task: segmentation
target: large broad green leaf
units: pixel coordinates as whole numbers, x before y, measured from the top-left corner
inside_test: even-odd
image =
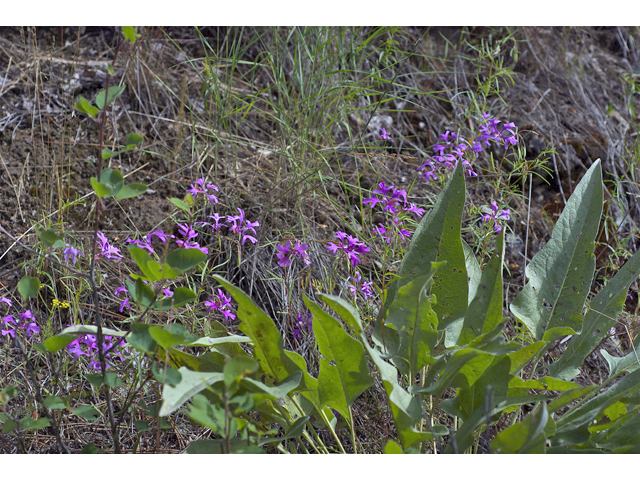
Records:
[[[435,265],[428,275],[419,277],[400,288],[393,303],[391,304],[385,324],[392,325],[398,333],[399,341],[399,350],[396,354],[403,358],[402,365],[408,365],[408,371],[402,371],[407,378],[413,378],[422,367],[435,361],[431,355],[439,339],[437,330],[438,320],[433,308],[435,297],[427,295],[434,274],[441,265]],[[399,368],[401,363],[394,362]]]
[[[598,294],[592,300],[588,311],[584,318],[582,332],[570,340],[565,351],[558,361],[548,367],[551,375],[564,379],[571,379],[580,373],[578,368],[587,356],[595,349],[606,336],[611,328],[615,325],[618,317],[622,311],[629,287],[640,276],[640,251],[637,251]],[[615,371],[611,370],[613,376],[622,370]]]
[[[492,453],[512,454],[519,453],[544,453],[546,436],[543,433],[549,419],[549,414],[544,404],[542,404],[523,421],[516,423],[498,434],[493,440],[491,444]]]
[[[637,370],[627,375],[605,391],[588,401],[573,409],[561,417],[557,422],[557,428],[556,435],[551,438],[552,446],[559,446],[574,445],[583,443],[582,439],[583,435],[576,435],[576,432],[586,433],[587,439],[589,435],[588,428],[591,424],[603,411],[616,402],[627,399],[635,400],[640,393],[640,370]]]
[[[315,405],[320,406],[317,397],[317,380],[309,375],[306,369],[306,363],[303,358],[293,352],[286,352],[283,347],[283,340],[281,335],[272,319],[262,310],[241,290],[234,286],[218,275],[213,276],[231,295],[238,304],[238,318],[242,320],[239,329],[249,337],[253,343],[255,357],[261,365],[263,371],[277,382],[281,382],[297,371],[302,371],[303,377],[301,384],[301,394],[310,399]]]
[[[495,423],[499,419],[499,415],[507,408],[517,405],[522,405],[535,403],[546,399],[545,395],[529,395],[525,396],[503,397],[496,396],[486,403],[481,406],[471,415],[464,422],[446,448],[444,453],[462,453],[468,449],[473,444],[476,439],[476,430],[486,425]]]
[[[511,366],[510,358],[506,355],[494,357],[491,364],[473,384],[467,388],[459,389],[457,396],[450,402],[455,406],[456,414],[464,420],[467,418],[485,402],[489,394],[499,397],[507,397],[509,389],[508,383],[510,378],[509,373]],[[446,401],[448,400],[444,400],[441,405]]]
[[[403,448],[407,448],[418,442],[431,439],[438,435],[445,435],[449,432],[441,426],[437,425],[433,427],[433,431],[425,432],[416,430],[415,425],[422,419],[422,412],[420,402],[418,398],[408,393],[398,382],[398,369],[386,361],[378,349],[371,347],[362,326],[362,322],[358,313],[349,303],[338,297],[327,295],[322,295],[322,300],[338,313],[360,338],[361,343],[378,369],[384,387],[388,397],[391,410],[398,436]]]
[[[395,299],[399,288],[417,278],[430,273],[432,263],[443,261],[447,263],[434,276],[430,292],[436,295],[437,301],[434,310],[438,316],[439,328],[444,329],[451,323],[463,316],[468,304],[468,282],[465,258],[461,237],[461,222],[465,198],[465,186],[461,161],[456,167],[433,208],[422,220],[416,229],[398,272],[400,278],[389,286],[384,307],[381,311],[379,320],[385,317],[390,306]]]
[[[165,416],[169,415],[175,411],[193,396],[206,388],[207,386],[224,380],[224,374],[221,372],[198,372],[192,371],[183,366],[178,371],[181,375],[181,381],[176,385],[165,384],[162,395],[163,401],[162,405],[159,411],[159,416]]]
[[[358,396],[371,386],[374,382],[373,378],[369,375],[363,347],[357,340],[348,335],[340,323],[328,314],[318,305],[305,295],[303,300],[313,315],[313,329],[320,353],[320,365],[318,377],[318,391],[320,403],[330,406],[351,422],[350,406]]]
[[[637,409],[615,423],[622,423],[622,425],[601,441],[596,444],[599,448],[603,448],[612,451],[626,447],[636,447],[640,446],[640,411]]]
[[[553,230],[551,239],[534,257],[524,271],[529,281],[510,306],[512,313],[524,323],[537,340],[552,341],[564,335],[574,335],[582,331],[582,312],[591,284],[595,269],[594,242],[599,227],[603,198],[601,164],[598,159],[577,186]]]
[[[503,295],[502,268],[504,252],[504,230],[497,236],[495,251],[486,265],[482,275],[474,297],[465,314],[463,325],[458,344],[462,346],[467,344],[477,337],[494,329],[502,320]]]

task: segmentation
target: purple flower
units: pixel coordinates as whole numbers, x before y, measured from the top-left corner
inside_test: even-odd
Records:
[[[207,196],[211,204],[218,203],[217,197],[213,194],[207,192],[210,190],[219,191],[218,187],[213,184],[204,185],[204,176],[195,182],[191,184],[191,188],[186,191],[191,194],[195,197],[199,194],[203,194]]]
[[[0,325],[4,327],[5,326],[10,323],[14,325],[14,328],[9,328],[0,330],[1,336],[6,336],[8,335],[15,339],[15,323],[16,323],[14,319],[11,315],[7,315],[9,316],[2,317],[2,322]]]
[[[166,245],[167,241],[168,238],[172,238],[174,237],[166,234],[165,234],[163,230],[157,230],[147,235],[147,243],[150,244],[152,243],[152,239],[154,236],[158,238]]]
[[[84,253],[79,250],[75,248],[70,246],[67,243],[67,249],[66,247],[63,251],[63,257],[65,262],[67,262],[71,259],[72,263],[76,265],[76,257],[79,255],[84,257]]]
[[[312,327],[312,314],[298,314],[297,319],[295,326],[292,331],[294,338],[299,339],[302,335],[303,330],[310,330]]]
[[[505,221],[509,220],[510,216],[510,211],[507,209],[499,209],[496,201],[492,201],[491,206],[485,207],[485,212],[487,209],[489,213],[485,213],[482,217],[483,223],[489,222],[493,222],[493,229],[495,233],[501,233],[502,228],[500,221]]]
[[[183,240],[182,239],[176,240],[176,244],[185,249],[194,248],[199,250],[208,255],[208,249],[205,247],[201,247],[198,242],[191,241],[199,234],[193,230],[190,225],[186,224],[178,224],[179,228],[179,233],[187,238]]]
[[[393,142],[393,139],[390,137],[385,128],[381,128],[381,134],[379,137],[379,138]]]
[[[307,266],[311,264],[308,253],[306,252],[308,245],[295,240],[295,244],[292,245],[291,241],[288,241],[284,244],[277,245],[276,248],[278,251],[276,255],[278,259],[278,265],[284,268],[291,264],[291,256],[295,255],[301,258]]]
[[[229,227],[229,231],[236,233],[242,237],[241,245],[244,245],[246,240],[251,241],[254,245],[257,241],[256,238],[252,236],[247,234],[246,232],[250,231],[257,235],[255,228],[259,226],[259,222],[250,222],[245,219],[245,214],[243,210],[238,207],[239,215],[234,216],[228,215],[226,220],[232,224]]]
[[[217,289],[217,294],[204,302],[204,306],[208,307],[207,311],[217,310],[222,313],[225,317],[225,322],[236,318],[235,314],[230,311],[230,306],[231,298],[226,296],[221,289]]]
[[[119,307],[119,312],[122,313],[125,307],[129,310],[131,309],[129,301],[130,297],[127,296],[120,304]],[[118,297],[120,296],[120,293],[127,293],[127,288],[123,285],[119,287],[114,291],[114,295]]]
[[[118,258],[121,259],[123,258],[121,254],[119,249],[110,245],[108,240],[104,234],[100,230],[97,234],[98,240],[101,250],[101,251],[96,254],[96,259],[97,259],[103,256],[108,259]]]
[[[212,233],[216,233],[220,231],[223,226],[226,225],[226,221],[222,221],[227,217],[219,215],[218,213],[215,213],[211,216],[207,217],[213,219],[215,223],[213,224],[206,222],[198,222],[198,224],[210,226],[212,229]]]
[[[373,282],[365,282],[361,283],[362,278],[360,272],[356,270],[355,277],[350,277],[349,281],[350,280],[354,280],[354,284],[349,284],[348,288],[351,292],[354,298],[356,297],[359,291],[362,295],[365,300],[366,299],[373,296],[371,291],[371,287]]]
[[[397,213],[399,204],[403,205],[407,203],[407,194],[405,190],[401,190],[391,186],[386,186],[384,181],[378,184],[380,188],[373,191],[374,194],[382,195],[382,200],[374,197],[363,200],[363,204],[370,203],[372,209],[378,203],[384,203],[383,211],[387,211],[392,214]]]
[[[371,250],[366,245],[366,244],[358,239],[341,231],[334,233],[334,237],[338,239],[339,243],[329,242],[328,251],[334,255],[341,251],[345,254],[354,268],[361,260],[360,256]]]
[[[35,318],[30,310],[26,310],[21,316],[18,322],[10,315],[1,318],[3,319],[1,326],[7,326],[7,324],[13,324],[13,328],[9,328],[0,330],[3,337],[8,335],[15,339],[15,328],[25,329],[26,337],[31,337],[35,333],[39,333],[40,329],[35,322]]]
[[[154,250],[152,246],[148,240],[144,241],[139,239],[133,240],[129,238],[125,240],[125,243],[130,243],[134,245],[136,245],[140,248],[147,250],[148,254],[153,254]]]
[[[9,299],[5,297],[1,297],[3,298],[0,298],[0,303],[5,303],[9,305],[11,307],[12,305],[12,301]]]

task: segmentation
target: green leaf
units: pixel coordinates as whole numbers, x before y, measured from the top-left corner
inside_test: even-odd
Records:
[[[603,448],[611,451],[628,447],[636,447],[640,446],[640,411],[636,409],[624,418],[624,424],[618,428],[604,440],[596,444],[599,448]]]
[[[167,350],[176,346],[184,345],[182,344],[191,342],[197,338],[185,330],[183,325],[179,323],[175,323],[167,326],[151,326],[149,329],[149,333],[154,340],[163,348]]]
[[[44,341],[44,346],[49,352],[53,353],[65,347],[71,343],[76,337],[76,335],[66,334],[60,334],[52,337],[48,338]]]
[[[143,353],[154,354],[156,350],[157,344],[149,332],[151,325],[138,322],[135,322],[130,324],[131,332],[127,339],[127,343]]]
[[[167,199],[172,203],[172,204],[178,208],[186,213],[189,213],[190,211],[189,205],[185,202],[177,198],[172,198]]]
[[[40,282],[38,278],[29,276],[24,276],[18,283],[17,287],[19,292],[22,297],[23,301],[36,296],[40,288]]]
[[[613,357],[608,352],[603,349],[600,350],[600,353],[607,362],[610,370],[610,377],[614,377],[623,372],[631,372],[637,370],[640,366],[640,361],[637,350],[638,345],[635,345],[628,354],[623,357]],[[640,343],[636,340],[636,344]],[[637,340],[640,337],[636,337]]]
[[[311,300],[305,295],[303,299],[313,316],[313,329],[320,353],[320,365],[318,379],[318,391],[320,403],[332,407],[350,422],[352,421],[350,407],[357,397],[370,387],[374,382],[373,378],[369,375],[363,347],[357,340],[348,335],[340,323],[328,314],[317,304]]]
[[[229,387],[234,383],[245,377],[254,374],[259,368],[259,363],[249,356],[241,356],[232,359],[226,363],[223,369],[225,386]]]
[[[224,381],[224,374],[221,372],[198,372],[192,371],[184,367],[180,367],[178,371],[181,376],[181,381],[175,385],[165,384],[162,395],[163,402],[158,415],[163,417],[169,415],[174,412],[188,400],[195,395],[206,388],[206,387],[215,383]]]
[[[96,177],[91,177],[90,182],[98,198],[101,198],[110,196],[112,189],[108,186],[101,183],[97,181]]]
[[[488,404],[484,404],[477,409],[474,413],[467,418],[455,434],[455,442],[450,441],[445,450],[445,453],[454,453],[454,451],[461,453],[468,449],[475,442],[477,430],[482,429],[484,425],[490,424],[495,422],[499,419],[499,415],[507,408],[517,405],[522,405],[535,403],[546,399],[545,395],[524,395],[526,396],[502,397],[495,396]]]
[[[138,34],[136,34],[134,28],[130,26],[123,26],[122,29],[123,34],[126,40],[129,40],[133,45],[135,42],[136,38],[138,38],[141,36]]]
[[[399,343],[398,353],[408,366],[408,371],[403,372],[407,378],[412,378],[426,365],[435,361],[432,356],[435,347],[439,340],[439,335],[437,331],[438,319],[433,309],[434,304],[436,300],[434,296],[427,295],[433,276],[443,264],[433,264],[432,269],[427,275],[418,277],[407,284],[400,287],[393,303],[391,304],[385,324],[393,326],[398,333]],[[401,369],[402,362],[394,362]]]
[[[47,396],[44,400],[43,405],[48,408],[53,410],[58,409],[66,409],[68,406],[67,402],[63,399],[57,396]]]
[[[65,246],[64,240],[63,242],[64,237],[55,233],[53,229],[50,228],[45,230],[40,231],[36,231],[38,238],[48,247],[60,248]]]
[[[173,296],[164,299],[154,304],[154,308],[160,311],[167,311],[173,308],[178,308],[190,302],[195,300],[197,296],[193,291],[187,288],[183,287],[178,287],[174,289]]]
[[[111,104],[126,90],[126,84],[121,86],[110,86],[108,94],[107,105]],[[105,90],[101,90],[96,97],[95,102],[98,107],[103,111],[105,107]]]
[[[495,453],[509,454],[544,453],[545,449],[545,440],[544,429],[549,419],[549,414],[544,403],[540,403],[536,409],[521,422],[519,422],[509,427],[498,434],[491,443],[491,450]]]
[[[572,382],[562,380],[548,376],[535,379],[529,379],[525,380],[519,377],[513,377],[509,382],[509,389],[527,389],[525,390],[533,389],[549,391],[566,391],[580,388],[580,385]]]
[[[278,382],[285,380],[290,375],[302,369],[283,349],[283,340],[272,319],[262,310],[243,292],[218,275],[212,277],[219,282],[232,296],[238,304],[238,318],[242,320],[239,329],[252,340],[254,347],[254,356],[260,364],[263,371]],[[308,375],[305,367],[303,374],[302,388],[308,388],[311,393],[314,389],[315,379]],[[315,399],[314,403],[318,405],[317,398],[313,394],[306,392],[302,394]],[[287,352],[293,354],[294,352]]]
[[[580,334],[571,339],[561,357],[553,364],[548,366],[550,375],[569,380],[579,374],[579,367],[587,356],[595,349],[608,334],[609,330],[614,326],[624,306],[626,295],[630,286],[640,275],[640,251],[637,251],[598,294],[591,300],[589,309],[584,318],[583,328]],[[622,371],[610,368],[610,375],[616,375]],[[628,365],[633,367],[634,361]],[[639,365],[636,359],[635,366]]]
[[[74,102],[74,107],[78,110],[83,113],[88,114],[92,117],[95,117],[99,113],[99,109],[94,106],[85,98],[81,95],[79,95],[75,103]]]
[[[129,133],[126,136],[125,144],[126,143],[127,150],[131,150],[131,149],[136,147],[143,142],[143,138],[141,135],[134,133]]]
[[[560,418],[557,422],[556,438],[552,438],[552,446],[561,445],[568,445],[573,441],[579,441],[573,440],[572,433],[582,429],[586,429],[600,413],[616,402],[637,396],[640,392],[640,369],[628,374],[605,391],[577,407],[575,407]]]
[[[206,254],[199,250],[194,248],[180,248],[170,252],[167,256],[167,264],[173,269],[182,273],[187,271],[193,268],[202,262],[206,260],[207,256]]]
[[[155,362],[152,366],[152,373],[157,382],[164,385],[176,385],[180,383],[182,379],[181,373],[170,365],[164,366],[165,365],[158,366]]]
[[[537,340],[552,341],[565,335],[574,335],[582,331],[582,312],[591,284],[595,269],[594,243],[600,222],[603,198],[601,164],[598,159],[587,172],[568,201],[552,233],[551,238],[526,267],[525,274],[529,281],[510,306],[512,313],[524,323]]]
[[[140,248],[135,246],[129,246],[128,249],[133,259],[147,279],[153,281],[157,281],[161,279],[161,269],[160,264],[153,259],[146,250]],[[133,292],[129,288],[129,292],[133,297]]]
[[[146,192],[149,188],[144,184],[136,182],[128,184],[122,186],[122,187],[115,196],[115,198],[117,201],[138,196]]]
[[[42,429],[50,426],[50,420],[47,418],[42,418],[34,419],[28,416],[26,416],[20,420],[18,425],[20,429],[26,431]]]
[[[399,268],[400,279],[390,285],[384,307],[380,315],[384,318],[400,287],[423,275],[428,275],[434,262],[448,262],[434,275],[431,293],[436,295],[437,301],[434,310],[438,316],[439,329],[443,329],[456,320],[463,317],[468,304],[468,280],[465,262],[465,256],[461,239],[461,223],[465,199],[465,187],[462,166],[460,162],[439,196],[433,208],[421,221],[412,237],[410,244]]]
[[[89,405],[81,405],[81,406],[71,411],[71,413],[87,420],[92,421],[100,419],[102,415],[101,412],[94,407]]]
[[[105,160],[113,157],[122,153],[126,150],[114,151],[108,148],[103,148],[101,155],[102,159]]]
[[[361,343],[376,366],[380,374],[389,401],[392,414],[400,442],[405,449],[418,442],[435,438],[432,432],[418,432],[414,427],[420,421],[422,414],[419,399],[408,393],[398,382],[398,372],[397,368],[385,361],[381,353],[375,348],[369,345],[369,341],[363,329],[359,314],[351,305],[341,298],[329,295],[321,295],[323,301],[336,311],[351,328],[359,335]]]
[[[494,329],[502,320],[503,293],[502,269],[504,253],[504,230],[497,236],[495,249],[485,267],[473,298],[465,314],[461,333],[458,341],[459,345],[465,345],[481,335]]]

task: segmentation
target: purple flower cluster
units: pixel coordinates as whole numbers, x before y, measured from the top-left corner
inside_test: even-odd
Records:
[[[295,240],[295,244],[290,241],[288,241],[284,244],[277,245],[276,248],[278,251],[276,255],[278,259],[278,265],[283,268],[290,265],[292,256],[297,256],[301,258],[307,266],[311,264],[308,253],[306,252],[308,245],[297,240]]]
[[[418,169],[420,177],[427,182],[438,179],[438,172],[444,168],[447,172],[455,168],[458,162],[462,161],[465,170],[469,176],[477,176],[468,158],[470,154],[473,160],[485,147],[490,146],[492,142],[502,146],[507,150],[511,146],[517,144],[515,126],[513,122],[499,126],[502,122],[484,112],[479,120],[479,135],[470,143],[453,132],[447,131],[439,137],[439,143],[433,146],[435,154],[426,160]]]
[[[110,244],[107,238],[100,230],[97,234],[98,240],[98,244],[100,247],[100,252],[96,253],[96,259],[103,257],[107,259],[121,259],[123,258],[118,248],[111,245]]]
[[[194,198],[201,194],[207,196],[209,200],[212,205],[218,203],[218,199],[213,193],[209,193],[209,191],[219,191],[218,187],[213,184],[204,184],[205,179],[202,177],[191,184],[191,188],[187,190],[187,193],[191,193]]]
[[[297,316],[297,320],[295,324],[296,325],[293,329],[293,336],[297,339],[301,338],[303,331],[312,329],[312,314],[300,314]]]
[[[2,336],[10,336],[15,339],[16,329],[24,329],[27,337],[31,337],[34,333],[36,334],[40,332],[40,329],[35,322],[35,318],[29,309],[21,314],[20,318],[17,322],[12,315],[3,316],[0,325],[0,332]],[[0,302],[6,303],[10,306],[12,305],[11,300],[3,297]]]
[[[199,234],[193,230],[191,226],[185,223],[186,224],[178,224],[178,231],[185,239],[176,239],[175,242],[179,247],[187,249],[193,248],[197,249],[201,251],[205,254],[208,254],[208,249],[205,247],[201,247],[198,242],[193,241]],[[176,238],[173,235],[172,238]]]
[[[207,311],[216,310],[223,314],[225,318],[224,321],[227,322],[236,318],[236,315],[230,311],[230,306],[231,298],[225,295],[221,289],[217,289],[217,294],[204,302],[204,306],[208,307]]]
[[[482,217],[483,224],[487,222],[493,223],[493,229],[495,233],[500,233],[502,230],[502,226],[499,222],[509,220],[510,216],[510,211],[507,209],[499,209],[496,201],[492,201],[491,206],[485,207],[486,212]]]
[[[409,203],[407,199],[407,192],[390,185],[386,186],[385,182],[378,183],[380,188],[373,191],[379,197],[373,197],[363,200],[363,204],[370,204],[372,209],[379,203],[383,205],[383,212],[392,215],[389,219],[389,232],[381,222],[378,227],[373,227],[376,234],[389,244],[390,244],[394,234],[404,241],[410,238],[411,232],[401,227],[404,223],[401,217],[403,212],[410,212],[415,214],[420,218],[424,213],[425,209],[417,207],[416,203]]]
[[[350,261],[352,266],[356,267],[361,260],[361,255],[371,250],[360,240],[341,231],[337,231],[333,236],[338,239],[338,243],[329,242],[328,251],[334,255],[338,254],[338,251],[342,251]]]
[[[371,289],[373,282],[362,282],[362,277],[359,271],[355,271],[355,277],[350,277],[349,281],[350,280],[354,280],[354,284],[349,284],[348,288],[352,292],[354,298],[357,296],[358,292],[366,299],[373,296]]]
[[[128,238],[124,243],[130,243],[139,247],[146,250],[150,255],[154,253],[153,243],[154,237],[159,238],[165,246],[169,238],[176,238],[172,235],[165,234],[163,230],[157,230],[146,235],[145,240]]]
[[[68,353],[74,355],[74,361],[83,356],[90,358],[89,367],[95,370],[101,370],[101,364],[99,360],[98,344],[96,335],[87,334],[79,337],[72,342],[66,347]],[[124,358],[121,352],[117,352],[115,348],[121,348],[125,347],[126,343],[124,339],[114,339],[108,335],[103,337],[105,341],[102,345],[102,352],[109,352],[105,354],[106,363],[104,368],[108,369],[112,364],[113,360],[117,359],[124,362]],[[112,351],[111,349],[116,345]]]
[[[212,230],[212,233],[219,233],[224,225],[227,227],[229,232],[237,234],[241,240],[241,244],[244,245],[247,239],[254,245],[258,240],[247,232],[252,232],[255,236],[257,233],[255,228],[259,226],[259,222],[251,222],[245,219],[245,211],[237,207],[239,214],[235,215],[222,216],[217,213],[207,217],[213,219],[214,223],[204,222],[197,222],[197,224],[209,226]]]

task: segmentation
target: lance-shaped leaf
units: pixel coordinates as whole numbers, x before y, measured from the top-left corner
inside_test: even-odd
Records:
[[[543,402],[524,421],[516,423],[498,434],[491,443],[492,452],[505,454],[526,453],[544,453],[546,436],[543,434],[549,418],[549,414]]]
[[[609,330],[615,325],[618,317],[622,311],[629,287],[640,276],[640,251],[638,251],[625,264],[598,294],[591,301],[589,310],[584,318],[582,333],[571,339],[561,357],[553,364],[548,366],[550,375],[569,380],[579,374],[579,367],[587,356],[593,351],[608,334]],[[614,371],[610,368],[611,374],[617,374],[622,370]]]
[[[389,286],[387,297],[380,315],[383,319],[397,294],[399,288],[420,276],[429,274],[433,262],[447,262],[434,276],[430,292],[435,294],[438,301],[434,308],[439,320],[439,328],[443,329],[453,321],[463,316],[468,304],[468,281],[461,235],[461,222],[465,198],[465,188],[462,164],[459,162],[431,211],[421,221],[412,237],[411,242],[400,266],[398,274],[400,278]]]
[[[385,324],[394,325],[399,337],[399,350],[397,354],[404,360],[403,365],[408,365],[408,371],[402,371],[407,378],[411,378],[424,366],[434,361],[431,355],[439,339],[437,330],[438,320],[433,308],[435,297],[426,295],[434,274],[442,264],[435,264],[429,274],[417,278],[399,289],[395,301],[391,304]],[[399,368],[402,363],[395,363]]]
[[[319,407],[317,392],[317,380],[308,374],[305,360],[294,352],[288,352],[284,350],[282,337],[272,319],[261,309],[241,290],[234,286],[218,275],[212,276],[229,292],[238,304],[238,316],[242,321],[238,328],[253,341],[254,355],[260,364],[264,372],[276,380],[276,382],[281,382],[297,371],[302,371],[304,377],[300,383],[301,393]]]
[[[321,356],[318,378],[318,391],[320,403],[332,407],[351,422],[351,413],[349,408],[356,398],[374,383],[373,378],[369,375],[362,345],[355,339],[348,335],[340,323],[328,314],[318,305],[305,296],[303,300],[313,315],[313,329]]]
[[[471,415],[466,420],[455,434],[455,440],[451,440],[445,449],[445,453],[462,453],[473,444],[476,439],[475,431],[480,427],[496,422],[499,418],[499,414],[508,408],[517,405],[524,405],[546,400],[545,395],[528,395],[524,396],[502,397],[497,396],[481,406]]]
[[[537,340],[552,341],[564,335],[575,335],[582,330],[582,310],[590,288],[595,269],[594,242],[599,226],[603,200],[601,165],[598,159],[577,186],[553,230],[551,239],[534,257],[524,271],[529,281],[510,306],[512,313],[524,323]]]
[[[432,432],[425,432],[417,431],[414,427],[420,420],[422,416],[420,403],[418,398],[410,394],[398,384],[398,370],[392,365],[385,361],[381,353],[375,348],[370,346],[362,325],[358,312],[349,303],[338,297],[327,295],[321,295],[323,301],[333,308],[360,337],[360,341],[378,369],[387,395],[398,436],[403,448],[407,448],[420,441],[428,440],[440,435],[445,435],[449,432],[443,427],[439,425],[434,426]]]
[[[221,372],[198,372],[192,371],[183,366],[178,369],[181,375],[181,381],[176,385],[165,384],[162,395],[163,402],[158,415],[162,417],[169,415],[175,411],[189,399],[210,385],[224,380],[224,374]]]
[[[502,321],[502,313],[503,295],[502,268],[504,252],[504,230],[497,236],[495,250],[482,273],[481,278],[474,297],[466,311],[462,329],[458,343],[460,345],[466,345],[475,338],[494,329]]]
[[[636,370],[627,375],[605,391],[593,398],[568,412],[557,421],[557,426],[556,435],[550,439],[553,446],[561,446],[581,444],[585,441],[584,436],[588,439],[589,435],[588,428],[591,424],[603,411],[616,402],[622,400],[636,401],[640,392],[640,370]]]
[[[640,345],[640,337],[636,337],[635,345],[628,354],[623,357],[612,357],[606,350],[602,349],[599,351],[608,364],[610,372],[610,377],[615,376],[623,372],[631,372],[637,370],[640,366],[640,357],[638,353],[638,348]]]

